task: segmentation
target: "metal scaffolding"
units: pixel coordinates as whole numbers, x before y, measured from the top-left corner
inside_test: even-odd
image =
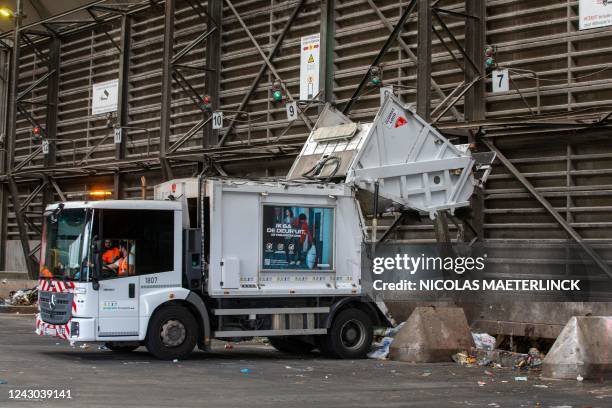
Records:
[[[512,90],[502,95],[486,93],[488,79],[482,55],[486,42],[500,42],[500,51],[513,55],[532,46],[529,39],[512,37],[520,26],[509,13],[494,13],[487,18],[487,1],[305,0],[268,1],[210,0],[137,1],[118,5],[102,0],[24,27],[16,18],[16,30],[0,35],[0,45],[11,50],[6,142],[0,169],[0,248],[5,248],[9,230],[18,236],[31,278],[37,276],[36,246],[29,245],[38,235],[40,207],[58,198],[70,198],[69,190],[80,191],[102,180],[110,183],[115,199],[146,195],[141,178],[160,180],[206,173],[249,175],[281,172],[302,146],[322,102],[335,103],[356,120],[368,118],[375,112],[379,97],[368,81],[374,68],[384,74],[384,83],[393,85],[397,93],[449,136],[498,152],[502,165],[509,170],[493,175],[491,186],[476,192],[471,227],[480,240],[522,237],[523,222],[502,218],[512,213],[498,201],[507,196],[539,203],[552,218],[542,222],[538,208],[526,206],[533,225],[546,229],[561,227],[552,240],[571,237],[583,247],[593,263],[609,274],[610,257],[594,249],[591,239],[612,240],[606,233],[592,234],[596,221],[581,221],[575,214],[601,214],[612,209],[608,168],[572,168],[573,162],[595,157],[602,162],[612,160],[612,153],[571,148],[586,137],[603,145],[608,140],[612,93],[602,93],[598,105],[576,96],[598,86],[598,92],[609,92],[611,80],[602,64],[578,61],[591,50],[576,52],[569,44],[593,37],[571,30],[543,41],[566,47],[566,70],[532,74],[524,67],[539,60],[530,56],[508,57],[507,66],[515,64]],[[299,57],[296,53],[300,35],[321,32],[320,87],[318,101],[300,102],[299,120],[286,122],[283,107],[270,102],[270,82],[279,81],[287,100],[292,101],[299,85]],[[119,101],[116,116],[90,118],[87,91],[98,77],[119,79]],[[561,134],[568,151],[554,156],[555,163],[567,164],[567,168],[552,173],[545,168],[524,172],[537,161],[514,153],[525,143],[557,143]],[[574,186],[587,176],[595,178],[602,201],[585,204],[575,197],[582,191],[596,191],[588,185]],[[222,130],[213,130],[205,95],[213,109],[230,114]],[[421,230],[432,236],[433,226],[398,225],[422,240]],[[572,5],[557,5],[550,9],[571,23]],[[41,142],[28,142],[24,126],[40,129]],[[539,81],[554,80],[567,71],[566,89],[553,83],[541,87]],[[554,189],[538,180],[565,177],[566,185]],[[72,90],[62,84],[78,83],[81,72],[87,72],[89,82]],[[594,84],[577,82],[575,75],[595,75]],[[600,32],[603,41],[612,43],[612,35]],[[112,143],[115,129],[122,135],[118,143]],[[530,4],[525,13],[537,13],[538,8]],[[559,104],[559,95],[567,95],[567,104]],[[562,207],[556,198],[559,194],[566,199]],[[557,50],[547,60],[558,60]],[[0,270],[6,263],[0,255]]]

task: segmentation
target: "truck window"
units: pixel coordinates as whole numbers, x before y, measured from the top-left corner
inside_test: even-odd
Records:
[[[104,209],[102,212],[101,239],[116,240],[129,243],[131,251],[130,275],[140,275],[172,271],[174,263],[174,212],[166,210],[142,210]]]

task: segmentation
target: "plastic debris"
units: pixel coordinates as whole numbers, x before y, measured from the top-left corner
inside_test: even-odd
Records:
[[[518,376],[514,378],[516,382],[517,381],[527,381],[528,379],[528,377],[522,376]]]
[[[109,348],[104,345],[100,345],[99,347],[98,345],[98,350],[109,350]]]
[[[491,371],[485,370],[484,373],[485,374],[489,376],[493,376],[494,375]]]
[[[247,374],[251,372],[251,370],[247,368],[244,368],[239,371],[242,373]]]
[[[180,361],[177,359],[173,359],[173,363],[177,363]]]
[[[9,297],[6,301],[7,304],[12,305],[20,305],[25,306],[36,305],[38,300],[38,291],[36,287],[29,289],[22,289],[15,291],[10,292]]]
[[[534,387],[539,388],[548,388],[548,386],[543,384],[537,384],[535,385],[534,386]]]
[[[79,347],[82,349],[88,349],[89,347],[90,346],[86,343],[83,344]]]
[[[374,330],[374,341],[372,345],[373,349],[369,354],[368,352],[368,358],[377,359],[382,360],[387,359],[389,352],[389,348],[392,342],[394,337],[401,329],[405,323],[404,321],[396,326],[391,328],[386,328],[382,327]]]
[[[584,378],[580,375],[578,375],[576,379],[580,382],[583,381]]]
[[[485,383],[487,382],[482,381],[478,381],[478,385],[481,387],[487,384]]]
[[[234,346],[230,343],[229,342],[225,344],[224,347],[226,350],[230,350],[234,348]]]
[[[373,344],[374,349],[368,354],[368,358],[383,360],[387,358],[389,353],[389,348],[393,341],[393,337],[384,337],[381,341]]]
[[[496,338],[486,333],[472,333],[472,336],[477,349],[490,350],[494,350],[496,342]]]
[[[421,374],[423,375],[420,376],[427,377],[429,376],[433,373],[429,371],[427,371]]]

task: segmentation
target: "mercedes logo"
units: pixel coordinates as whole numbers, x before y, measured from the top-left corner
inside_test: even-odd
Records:
[[[56,295],[54,294],[52,294],[50,298],[49,305],[52,311],[53,310],[54,310],[56,306],[57,302],[56,301]]]

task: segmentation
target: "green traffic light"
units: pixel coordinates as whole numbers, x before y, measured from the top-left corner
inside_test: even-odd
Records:
[[[491,57],[490,57],[485,60],[485,62],[487,67],[490,67],[494,65],[494,59]]]
[[[379,77],[373,77],[371,80],[371,84],[375,86],[379,86],[381,83],[381,81]]]
[[[275,90],[273,93],[273,98],[275,102],[280,102],[282,99],[282,92],[279,90]]]

